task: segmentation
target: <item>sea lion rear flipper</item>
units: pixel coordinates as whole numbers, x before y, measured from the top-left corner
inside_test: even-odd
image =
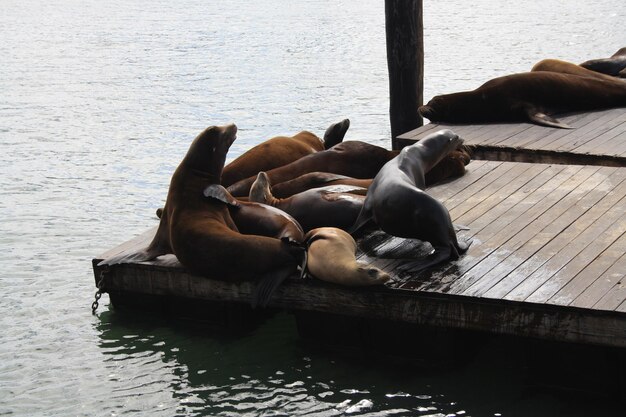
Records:
[[[535,107],[530,107],[526,110],[529,120],[539,125],[550,127],[569,129],[573,129],[574,128],[546,114],[539,111]]]
[[[240,203],[221,185],[217,184],[211,184],[204,189],[203,193],[205,197],[210,198],[216,199],[230,206],[239,207]]]
[[[436,247],[433,253],[425,258],[420,259],[404,263],[398,266],[398,271],[405,272],[409,272],[412,274],[417,274],[425,270],[452,259],[454,258],[451,245],[444,247]]]
[[[341,121],[330,125],[325,132],[323,139],[325,149],[329,149],[337,144],[342,142],[348,129],[350,125],[349,119],[345,119]]]
[[[358,231],[362,227],[372,219],[371,213],[369,209],[364,204],[355,222],[347,231],[351,235]]]
[[[110,266],[125,263],[131,263],[142,262],[152,260],[161,255],[163,255],[171,252],[165,249],[159,248],[150,249],[146,248],[141,250],[132,252],[131,253],[125,252],[109,258],[103,260],[96,266]]]
[[[294,267],[292,265],[288,265],[261,275],[260,279],[252,294],[251,304],[253,308],[259,307],[266,307],[275,291],[294,271]]]
[[[467,226],[460,224],[453,224],[454,231],[457,232],[463,230],[469,230],[471,229]]]

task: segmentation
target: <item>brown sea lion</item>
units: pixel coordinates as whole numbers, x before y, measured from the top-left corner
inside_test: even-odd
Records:
[[[330,149],[304,156],[298,160],[286,165],[270,170],[266,172],[272,184],[288,181],[310,172],[321,171],[363,179],[373,178],[383,165],[397,155],[398,151],[390,151],[378,146],[359,141],[347,141],[336,145]],[[252,184],[256,179],[256,174],[252,176],[227,187],[228,191],[236,197],[248,195]]]
[[[377,268],[357,261],[355,257],[357,246],[355,241],[349,234],[342,230],[330,227],[325,227],[312,230],[305,235],[308,255],[307,268],[309,273],[317,279],[345,286],[361,286],[382,285],[390,279],[389,275]]]
[[[327,149],[341,142],[349,128],[350,122],[347,118],[339,122],[331,125],[324,134],[323,140],[311,132],[303,131],[291,137],[283,136],[274,137],[248,150],[225,167],[222,174],[222,184],[226,187],[236,182],[251,176],[255,176],[261,171],[267,171],[290,163],[304,156]]]
[[[579,65],[565,61],[554,59],[545,59],[535,64],[531,70],[532,72],[539,71],[544,71],[568,74],[583,76],[606,80],[610,82],[615,81],[614,77],[584,68]]]
[[[579,111],[626,106],[626,83],[619,80],[603,80],[575,75],[541,71],[509,75],[493,79],[472,91],[436,96],[425,105],[419,108],[420,114],[434,122],[467,123],[479,123],[527,121],[550,127],[568,128],[570,127],[546,114],[561,111]]]
[[[272,184],[272,193],[274,197],[281,198],[285,198],[310,189],[330,186],[335,185],[347,185],[359,187],[367,189],[374,178],[366,179],[360,179],[349,177],[344,175],[334,174],[326,172],[312,172],[300,176],[291,180],[276,184]]]
[[[249,196],[250,201],[267,204],[283,211],[294,217],[301,226],[305,232],[317,228],[326,226],[347,229],[354,224],[362,208],[366,190],[360,187],[358,191],[364,192],[362,196],[349,193],[356,191],[354,186],[339,185],[309,189],[286,198],[282,199],[273,196],[268,176],[261,171],[251,188]]]
[[[415,144],[404,148],[399,155],[384,166],[375,178],[368,191],[362,211],[352,230],[354,232],[371,220],[383,231],[392,235],[405,238],[413,238],[429,242],[436,251],[425,260],[420,260],[407,263],[402,268],[415,268],[414,273],[447,260],[455,260],[468,249],[469,243],[458,241],[450,216],[446,208],[438,201],[424,192],[425,184],[424,172],[434,166],[448,153],[459,146],[463,140],[450,130],[441,130],[426,137]]]
[[[626,78],[626,46],[620,49],[609,58],[595,59],[586,61],[580,64],[580,66],[593,71],[617,77]]]
[[[298,222],[290,215],[284,211],[266,204],[262,204],[259,202],[242,201],[233,197],[222,185],[217,184],[213,184],[206,187],[203,192],[206,197],[215,199],[227,204],[231,216],[239,232],[243,234],[250,235],[270,236],[279,239],[293,242],[302,243],[304,239],[304,231]]]
[[[202,191],[220,183],[220,178],[227,152],[236,137],[237,127],[233,124],[221,127],[213,126],[206,129],[194,139],[186,155],[172,176],[165,206],[156,236],[147,248],[123,259],[107,259],[100,264],[107,265],[131,261],[149,260],[169,250],[174,253],[183,266],[192,273],[218,279],[233,280],[256,280],[260,282],[257,302],[263,304],[268,301],[272,290],[289,275],[295,272],[302,255],[302,248],[287,238],[281,240],[273,237],[241,234],[229,211],[229,205],[215,198],[206,198]],[[274,230],[281,235],[291,228],[282,225],[286,218],[270,216],[264,211],[256,220],[266,223],[266,230]]]

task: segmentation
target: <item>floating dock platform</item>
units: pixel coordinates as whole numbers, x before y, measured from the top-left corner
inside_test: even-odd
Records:
[[[310,317],[331,315],[442,328],[466,330],[621,348],[626,345],[626,108],[572,115],[560,119],[577,128],[572,130],[547,128],[526,124],[449,126],[475,148],[479,158],[500,158],[496,160],[471,160],[465,176],[427,190],[447,207],[455,224],[464,226],[458,233],[461,238],[474,240],[470,249],[458,260],[418,275],[405,268],[405,255],[424,248],[414,241],[389,236],[374,230],[366,231],[357,237],[359,258],[388,272],[394,279],[385,286],[365,288],[346,288],[311,279],[290,279],[277,289],[269,307],[304,313]],[[146,297],[157,301],[165,309],[190,302],[212,305],[248,305],[254,288],[251,282],[235,283],[191,275],[185,271],[172,254],[148,262],[119,265],[106,270],[96,266],[100,259],[148,245],[156,228],[93,259],[96,282],[104,275],[104,287],[114,305],[130,305]],[[431,124],[403,135],[400,139],[407,145],[443,125]]]

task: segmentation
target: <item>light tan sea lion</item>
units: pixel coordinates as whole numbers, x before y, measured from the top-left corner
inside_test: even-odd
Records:
[[[554,59],[545,59],[535,64],[531,70],[532,72],[541,71],[545,71],[559,73],[576,75],[585,77],[589,77],[604,80],[611,82],[615,81],[615,77],[611,76],[587,69],[579,65],[565,61]]]
[[[318,279],[336,284],[348,286],[362,286],[381,285],[389,280],[390,276],[376,267],[368,266],[356,260],[355,256],[357,247],[355,240],[346,232],[336,228],[325,227],[312,230],[305,235],[305,241],[308,247],[308,255],[307,268],[309,273]]]

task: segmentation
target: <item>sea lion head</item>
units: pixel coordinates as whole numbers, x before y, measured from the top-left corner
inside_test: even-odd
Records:
[[[390,280],[391,276],[385,272],[376,267],[367,265],[361,262],[357,261],[356,269],[352,278],[354,280],[353,284],[364,285],[362,286],[371,285],[381,285]]]
[[[481,97],[474,94],[468,94],[468,92],[457,93],[435,96],[425,105],[418,108],[419,114],[433,122],[438,122],[442,121],[451,122],[466,123],[475,120],[480,112],[481,104],[480,99]]]
[[[213,176],[217,178],[218,182],[225,163],[226,156],[229,149],[236,138],[237,128],[235,124],[230,124],[223,126],[212,126],[207,128],[195,138],[181,164],[186,169],[190,170],[201,176]]]

